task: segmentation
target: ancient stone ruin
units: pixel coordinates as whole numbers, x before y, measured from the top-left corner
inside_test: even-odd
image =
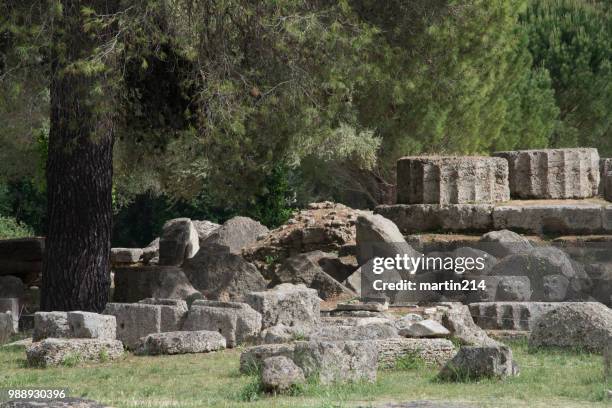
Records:
[[[102,314],[79,312],[36,312],[27,288],[37,279],[30,277],[42,249],[30,256],[12,248],[38,244],[41,240],[0,243],[0,253],[11,253],[0,264],[13,266],[0,273],[0,344],[20,330],[31,334],[33,343],[26,348],[28,364],[43,367],[61,365],[73,355],[90,364],[121,359],[125,352],[148,356],[222,352],[225,348],[240,349],[240,371],[259,374],[265,392],[286,392],[310,379],[323,384],[376,380],[378,371],[390,368],[411,357],[439,370],[440,381],[460,381],[490,377],[501,379],[517,375],[520,370],[504,338],[527,338],[530,347],[580,348],[604,355],[604,364],[609,376],[612,332],[612,202],[612,159],[599,159],[596,149],[552,149],[495,153],[494,157],[406,157],[397,162],[397,204],[377,206],[373,211],[357,210],[331,202],[315,203],[294,215],[287,223],[271,231],[256,221],[238,216],[221,225],[183,218],[166,222],[160,237],[143,248],[116,248],[112,249],[113,298]],[[454,268],[417,268],[414,274],[393,266],[382,273],[386,280],[428,284],[429,290],[371,290],[379,275],[373,272],[376,258],[436,258],[453,261]],[[458,259],[482,258],[483,268],[457,273]],[[484,282],[484,287],[468,291],[441,285],[449,281]]]

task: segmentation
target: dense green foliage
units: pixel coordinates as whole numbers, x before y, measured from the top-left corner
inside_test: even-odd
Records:
[[[611,43],[610,2],[590,0],[390,0],[382,3],[370,0],[328,2],[295,0],[122,0],[120,13],[108,16],[86,7],[81,10],[92,34],[110,24],[118,26],[118,34],[75,67],[84,72],[108,69],[108,84],[116,94],[115,193],[117,243],[142,245],[157,234],[165,219],[178,215],[221,221],[235,214],[249,215],[273,227],[285,221],[293,209],[313,200],[332,199],[367,207],[384,200],[386,183],[393,183],[394,160],[401,155],[428,153],[484,154],[503,149],[585,145],[599,147],[603,154],[612,154],[610,57]],[[19,181],[19,186],[36,186],[27,194],[29,203],[45,203],[36,197],[44,192],[43,177],[48,129],[50,28],[57,11],[56,1],[24,0],[2,2],[0,26],[0,121],[6,124],[0,131],[0,183]],[[44,233],[44,216],[19,204],[0,210]]]
[[[556,146],[573,146],[577,145],[598,147],[603,155],[612,154],[612,26],[611,2],[606,0],[547,0],[545,1],[533,1],[524,17],[525,25],[528,31],[529,47],[535,66],[544,68],[550,72],[557,105],[560,110],[560,123],[552,138],[551,143]]]

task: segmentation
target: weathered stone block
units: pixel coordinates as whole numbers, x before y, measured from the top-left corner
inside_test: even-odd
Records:
[[[558,347],[574,349],[578,348],[593,352],[602,353],[612,337],[612,310],[600,303],[592,302],[561,303],[560,306],[542,315],[535,323],[529,338],[529,348],[550,347]]]
[[[498,229],[511,229],[515,231],[538,234],[593,234],[605,232],[603,221],[605,215],[605,206],[594,203],[551,203],[549,204],[518,204],[498,206],[493,209],[493,228]]]
[[[464,381],[468,379],[492,378],[503,378],[511,376],[518,375],[518,368],[515,364],[512,357],[512,352],[508,346],[499,343],[495,345],[469,346],[462,346],[456,356],[444,366],[439,375],[441,379],[453,381]]]
[[[145,304],[158,305],[161,310],[161,332],[172,332],[181,330],[184,321],[188,312],[188,307],[185,301],[178,299],[164,299],[148,298],[140,301],[139,303]]]
[[[481,303],[471,303],[469,306],[470,312],[477,325],[484,329],[491,330],[518,330],[527,331],[532,329],[536,320],[546,313],[564,304],[573,304],[570,302],[561,303],[547,302],[483,302]]]
[[[320,300],[316,290],[307,288],[303,285],[281,284],[270,290],[259,292],[252,292],[247,295],[246,301],[251,307],[261,314],[262,318],[262,325],[263,329],[281,324],[288,326],[293,326],[302,328],[306,331],[319,324],[320,315]]]
[[[27,361],[30,366],[43,367],[56,366],[65,363],[68,359],[80,362],[94,362],[119,359],[124,353],[122,341],[114,340],[88,339],[69,339],[49,338],[42,341],[34,343],[26,349]]]
[[[454,204],[477,203],[490,203],[509,200],[510,196],[508,185],[508,163],[503,159],[490,157],[452,156],[433,156],[429,157],[407,157],[399,159],[397,163],[397,203],[404,204]]]
[[[185,259],[191,258],[199,251],[199,239],[198,234],[193,224],[189,218],[177,218],[166,222],[163,227],[163,231],[159,244],[159,265],[180,266]]]
[[[493,155],[506,159],[509,166],[509,181],[511,196],[517,198],[542,199],[587,198],[597,195],[600,180],[599,155],[596,148],[573,148],[571,149],[553,149],[531,150],[497,152]]]
[[[611,201],[610,198],[612,198],[612,176],[612,158],[600,158],[600,175],[599,194],[605,198],[606,200]]]
[[[294,385],[305,382],[305,380],[303,371],[293,361],[286,357],[282,356],[269,357],[263,361],[263,366],[261,374],[261,378],[262,384],[265,390],[273,392],[290,390],[289,389]]]
[[[126,348],[130,349],[134,349],[138,346],[140,338],[147,336],[149,334],[161,332],[161,308],[157,305],[142,304],[122,303],[108,303],[103,313],[107,315],[111,315],[115,316],[117,325],[117,338],[122,341]]]
[[[34,316],[34,322],[33,341],[36,342],[46,338],[68,338],[72,337],[70,328],[68,321],[67,312],[37,312]]]
[[[141,343],[137,350],[137,354],[146,355],[167,355],[197,353],[204,353],[224,349],[226,346],[226,340],[220,333],[211,331],[177,331],[173,332],[167,332],[151,334],[141,339]]]
[[[274,356],[284,356],[294,361],[296,365],[302,369],[306,377],[314,376],[323,384],[327,384],[339,382],[366,381],[375,382],[378,363],[378,356],[376,344],[370,341],[301,341],[290,344],[284,344],[268,345],[251,347],[241,354],[240,363],[241,372],[249,372],[255,367],[261,367],[265,359]]]
[[[116,330],[117,326],[115,316],[103,315],[95,313],[75,311],[77,312],[67,312],[67,319],[70,329],[72,337],[79,338],[86,338],[106,340],[116,340]]]
[[[260,333],[262,324],[262,317],[258,312],[252,309],[249,305],[244,303],[199,300],[194,302],[188,313],[187,317],[183,326],[183,330],[187,331],[206,330],[219,332],[224,336],[227,342],[227,347],[234,347],[245,342],[254,341]]]
[[[378,363],[381,368],[393,368],[402,357],[411,356],[416,356],[424,361],[427,365],[441,366],[454,357],[456,353],[455,347],[451,341],[447,339],[425,339],[403,338],[391,338],[389,339],[375,340],[378,352]]]
[[[421,232],[442,230],[452,232],[477,231],[490,231],[493,227],[493,206],[489,204],[459,204],[453,205],[419,204],[408,205],[403,204],[395,205],[382,205],[375,208],[374,212],[383,216],[394,222],[403,234],[411,234]]]

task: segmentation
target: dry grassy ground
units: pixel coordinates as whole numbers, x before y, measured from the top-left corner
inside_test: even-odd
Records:
[[[522,370],[521,376],[504,381],[488,380],[463,384],[440,383],[435,380],[436,370],[426,368],[417,362],[409,362],[400,369],[379,372],[378,381],[374,384],[353,384],[341,386],[325,387],[315,384],[308,384],[291,396],[268,396],[258,393],[256,377],[245,376],[238,373],[239,350],[227,350],[223,352],[208,354],[155,357],[139,357],[127,355],[120,361],[98,365],[36,369],[26,367],[24,350],[16,347],[0,348],[0,388],[17,387],[68,387],[71,396],[88,398],[106,403],[115,407],[309,407],[332,407],[375,406],[381,402],[396,401],[433,400],[463,402],[479,407],[612,407],[605,393],[612,385],[604,383],[602,357],[585,353],[552,351],[528,353],[524,343],[511,343],[517,360]]]

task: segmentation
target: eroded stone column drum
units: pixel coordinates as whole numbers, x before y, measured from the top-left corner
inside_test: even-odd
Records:
[[[509,200],[510,196],[508,184],[508,165],[506,160],[501,158],[469,156],[425,156],[421,157],[405,157],[398,160],[397,165],[397,204],[450,204],[489,203]]]
[[[600,181],[599,156],[596,148],[572,148],[568,149],[551,149],[496,152],[494,156],[507,159],[509,167],[509,173],[510,193],[513,198],[534,199],[564,199],[593,197],[597,195]]]

